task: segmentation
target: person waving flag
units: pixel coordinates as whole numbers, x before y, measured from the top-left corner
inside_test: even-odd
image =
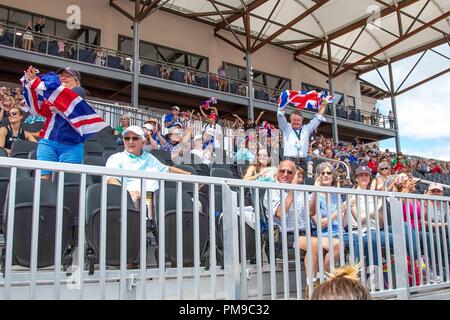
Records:
[[[279,111],[283,109],[290,104],[294,105],[298,109],[316,109],[324,103],[329,104],[333,103],[335,98],[334,96],[327,96],[325,92],[323,91],[319,93],[315,91],[311,91],[307,92],[304,91],[286,90],[281,93],[279,98],[277,102]]]

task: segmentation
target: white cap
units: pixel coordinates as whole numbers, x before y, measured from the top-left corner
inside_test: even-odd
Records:
[[[194,140],[198,140],[202,139],[202,135],[199,134],[194,136]]]
[[[127,133],[132,132],[141,137],[141,139],[143,139],[145,138],[144,133],[141,127],[132,125],[134,126],[130,126],[122,132],[122,136],[125,136]]]
[[[148,123],[147,123],[143,125],[143,129],[144,128],[150,131],[154,130],[154,128],[152,124]]]

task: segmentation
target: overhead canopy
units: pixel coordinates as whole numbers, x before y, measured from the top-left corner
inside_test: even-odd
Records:
[[[294,52],[294,56],[306,55],[323,61],[327,60],[326,42],[330,40],[332,61],[335,66],[334,77],[349,70],[363,73],[386,64],[388,60],[393,62],[448,42],[450,31],[450,0],[405,0],[401,1],[383,0],[230,0],[217,1],[213,0],[171,0],[163,3],[161,9],[213,25],[216,36],[243,51],[254,52],[268,44],[279,46]]]

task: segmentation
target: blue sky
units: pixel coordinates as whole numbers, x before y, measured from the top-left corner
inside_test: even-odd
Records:
[[[407,154],[450,161],[450,73],[444,75],[400,95],[396,97],[400,134],[401,151]],[[429,50],[401,88],[403,89],[432,75],[450,67],[450,61]],[[397,88],[421,55],[419,54],[393,64],[394,81]],[[363,78],[382,88],[386,88],[376,71],[363,75]],[[390,98],[377,102],[382,114],[387,114],[391,107]],[[393,151],[395,150],[395,139],[381,141],[381,149],[388,148]],[[447,43],[434,49],[450,58],[450,47]],[[387,67],[380,69],[381,74],[389,85]]]

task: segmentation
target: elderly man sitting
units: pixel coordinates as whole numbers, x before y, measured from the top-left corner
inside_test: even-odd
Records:
[[[304,197],[299,191],[296,196],[296,207],[298,216],[299,238],[299,250],[308,251],[306,232],[307,225],[306,220]],[[279,164],[276,174],[276,179],[278,183],[294,184],[298,184],[299,179],[301,178],[294,162],[290,160],[285,160]],[[294,237],[295,233],[294,226],[294,199],[292,191],[287,191],[285,199],[286,227],[288,243],[288,247],[294,247]],[[272,191],[271,207],[273,208],[274,222],[280,232],[278,239],[275,239],[276,242],[275,247],[281,252],[282,243],[281,234],[281,221],[283,213],[281,203],[281,191],[278,189]],[[316,282],[315,276],[317,272],[318,258],[318,246],[317,237],[311,238],[311,261],[309,261],[308,254],[305,255],[305,268],[307,276],[307,284],[311,286],[310,277]],[[269,190],[267,190],[263,201],[264,206],[268,211],[269,207],[268,195]],[[311,263],[312,275],[308,275],[309,270],[308,263]]]
[[[192,173],[173,167],[167,166],[163,164],[151,154],[143,151],[145,137],[142,128],[135,126],[131,126],[122,132],[125,150],[122,152],[111,155],[107,160],[106,167],[111,168],[120,168],[130,170],[134,170],[150,172],[186,174],[190,175]],[[127,188],[136,206],[139,207],[139,200],[141,196],[141,180],[136,178],[127,178]],[[148,208],[148,218],[152,221],[152,202],[153,194],[159,187],[159,182],[154,180],[146,180],[146,200]],[[120,185],[121,183],[118,177],[109,177],[108,182],[110,184]]]

